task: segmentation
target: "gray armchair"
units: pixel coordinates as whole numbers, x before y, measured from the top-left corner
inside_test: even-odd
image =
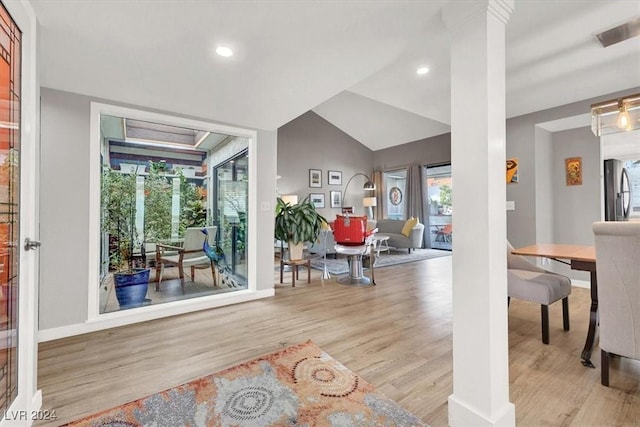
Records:
[[[592,227],[595,237],[596,263],[598,286],[598,302],[601,357],[601,384],[609,386],[609,360],[611,355],[615,355],[640,360],[640,222],[595,222]]]
[[[562,300],[563,312],[563,328],[568,331],[570,327],[568,297],[571,292],[571,282],[568,277],[545,270],[527,261],[524,257],[512,254],[514,247],[507,241],[508,298],[516,298],[541,304],[541,318],[542,340],[544,344],[549,344],[549,317],[548,306],[559,300]]]

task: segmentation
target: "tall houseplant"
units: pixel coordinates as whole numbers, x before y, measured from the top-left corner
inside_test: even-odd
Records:
[[[144,304],[147,291],[150,270],[145,268],[135,268],[134,263],[134,253],[139,245],[136,227],[136,175],[129,173],[121,173],[104,166],[102,177],[102,231],[108,235],[109,241],[109,268],[115,270],[113,274],[115,289],[119,304],[122,309],[140,306]]]
[[[308,242],[314,242],[318,237],[322,228],[323,223],[326,223],[326,219],[316,211],[314,204],[310,201],[310,196],[308,196],[301,202],[293,205],[284,201],[280,198],[277,199],[275,222],[275,238],[284,241],[288,241],[290,259],[294,260],[302,258],[303,243]]]

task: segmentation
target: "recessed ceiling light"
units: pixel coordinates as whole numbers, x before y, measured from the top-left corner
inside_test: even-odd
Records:
[[[429,68],[424,66],[417,68],[416,73],[419,75],[423,75],[428,73],[429,72]]]
[[[233,55],[233,51],[229,48],[224,46],[220,46],[216,49],[216,53],[221,56],[224,57],[229,57]]]

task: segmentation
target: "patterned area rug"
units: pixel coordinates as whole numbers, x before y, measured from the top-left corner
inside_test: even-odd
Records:
[[[388,266],[434,258],[446,256],[450,256],[452,252],[448,251],[433,249],[415,249],[409,255],[406,250],[400,251],[391,250],[388,252],[381,252],[380,256],[375,264],[375,268],[379,268]],[[327,258],[327,268],[330,274],[340,275],[348,273],[348,264],[346,258],[341,258],[335,259],[331,258]],[[316,258],[311,260],[311,265],[313,269],[324,270],[323,258]]]
[[[140,426],[240,426],[244,427],[287,426],[427,426],[422,421],[379,392],[372,386],[324,352],[310,340],[223,371],[71,423],[66,425],[73,426],[115,426],[119,427]]]

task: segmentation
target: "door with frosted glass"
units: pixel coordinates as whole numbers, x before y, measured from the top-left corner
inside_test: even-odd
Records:
[[[0,410],[6,411],[17,396],[17,370],[18,366],[17,343],[18,293],[19,285],[18,280],[20,247],[18,243],[19,237],[20,215],[19,205],[20,201],[20,72],[21,32],[4,7],[0,3],[0,170]]]

